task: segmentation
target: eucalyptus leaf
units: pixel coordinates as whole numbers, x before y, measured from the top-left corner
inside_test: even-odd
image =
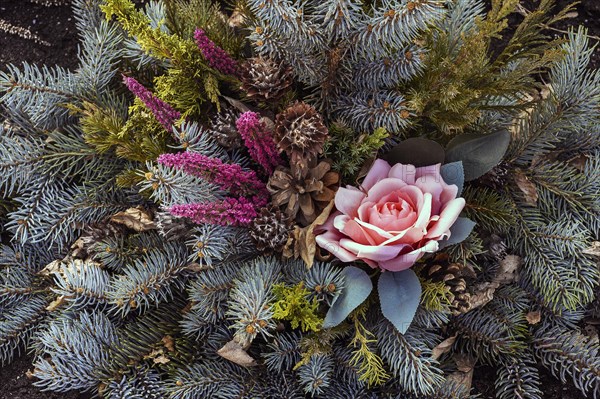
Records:
[[[467,181],[473,180],[483,175],[489,171],[495,166],[500,163],[507,150],[510,143],[510,133],[506,130],[502,130],[488,135],[479,135],[471,133],[460,135],[451,140],[447,146],[445,159],[447,163],[462,161],[464,169],[465,179]]]
[[[335,300],[326,315],[323,325],[324,328],[330,328],[336,326],[346,319],[346,317],[366,299],[372,291],[373,287],[371,280],[367,273],[361,269],[353,266],[347,266],[342,271],[345,282],[344,288],[340,294]]]
[[[464,217],[459,217],[455,222],[450,228],[451,235],[448,239],[440,241],[439,246],[440,249],[451,245],[457,244],[465,240],[469,236],[473,229],[476,223],[468,218]]]
[[[443,163],[445,156],[444,148],[438,143],[434,141],[422,138],[410,138],[401,142],[391,149],[383,158],[392,166],[398,163],[405,164],[411,164],[418,167],[428,166]]]
[[[458,187],[458,191],[457,196],[460,196],[463,190],[465,177],[464,176],[464,170],[463,166],[462,161],[457,161],[441,165],[440,173],[445,183],[450,185],[453,184]]]
[[[395,327],[400,333],[404,334],[408,329],[415,315],[420,302],[421,292],[421,285],[419,280],[414,271],[409,269],[399,272],[385,272],[381,274],[378,283],[378,290],[382,313]]]

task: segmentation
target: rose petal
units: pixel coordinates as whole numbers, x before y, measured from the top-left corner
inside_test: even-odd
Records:
[[[337,192],[335,196],[335,205],[337,210],[351,217],[355,217],[357,215],[357,211],[362,201],[366,196],[363,192],[353,189],[346,188],[340,187]]]
[[[355,221],[364,228],[367,234],[369,234],[378,245],[388,239],[393,237],[393,234],[372,224],[362,221],[356,217]]]
[[[415,180],[416,180],[425,176],[430,176],[434,178],[434,181],[439,181],[437,182],[443,181],[443,180],[440,173],[441,165],[441,164],[437,163],[439,164],[432,165],[416,168],[415,175]]]
[[[432,226],[428,232],[425,237],[435,239],[439,237],[444,233],[448,233],[450,228],[454,223],[465,206],[465,202],[464,198],[456,198],[445,205],[441,213],[438,221]]]
[[[350,262],[358,260],[358,257],[353,254],[340,246],[340,242],[338,237],[335,233],[331,232],[327,232],[320,235],[316,236],[316,241],[317,245],[333,254],[337,258],[343,262]]]
[[[435,241],[430,241],[426,243],[426,245],[404,254],[400,254],[398,257],[388,260],[379,262],[379,267],[385,270],[392,271],[400,271],[408,269],[426,253],[436,252],[439,248],[439,244]]]
[[[372,188],[368,191],[366,200],[376,202],[378,202],[385,196],[396,190],[399,190],[408,185],[401,180],[396,178],[384,178],[376,183]]]
[[[377,182],[387,177],[391,167],[387,162],[381,159],[377,159],[373,164],[367,175],[361,184],[362,188],[366,191],[370,190]]]
[[[400,179],[406,183],[411,185],[415,183],[416,173],[416,169],[414,165],[408,164],[402,164],[398,163],[393,166],[389,172],[387,176]]]
[[[334,220],[334,225],[339,231],[353,240],[359,243],[367,245],[376,245],[378,244],[362,227],[356,220],[351,219],[345,215],[341,215]],[[380,242],[385,240],[379,239]]]
[[[404,245],[392,246],[384,246],[380,245],[378,246],[364,245],[343,237],[340,241],[340,246],[356,255],[359,258],[364,258],[379,262],[383,260],[388,260],[397,256]]]
[[[415,227],[423,230],[424,235],[426,233],[426,229],[431,217],[432,207],[432,195],[429,193],[425,193],[423,196],[423,205],[418,213],[418,218],[415,223]]]

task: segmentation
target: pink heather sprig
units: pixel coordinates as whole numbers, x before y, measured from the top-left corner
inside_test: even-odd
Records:
[[[207,36],[204,30],[196,28],[194,35],[196,43],[202,54],[210,66],[224,74],[231,75],[237,75],[238,71],[238,67],[236,61],[231,58],[224,50],[219,47],[211,40]]]
[[[259,180],[255,172],[251,170],[244,170],[240,165],[224,163],[220,159],[206,156],[202,154],[190,152],[182,152],[171,154],[164,154],[160,155],[157,162],[166,166],[182,170],[188,174],[200,177],[214,184],[236,196],[244,196],[248,197],[256,195],[266,198],[269,196],[264,183]]]
[[[248,226],[257,216],[257,206],[252,201],[243,197],[238,198],[227,198],[221,201],[204,203],[197,203],[173,205],[169,210],[173,215],[188,218],[194,222],[200,224],[206,223],[210,224],[240,226]]]
[[[237,119],[236,126],[248,149],[251,157],[259,164],[260,164],[269,175],[273,173],[275,167],[281,164],[281,159],[275,142],[271,134],[267,129],[264,123],[260,120],[260,116],[256,112],[246,111]]]
[[[123,75],[123,80],[128,89],[138,98],[142,101],[166,130],[172,133],[172,128],[176,120],[180,118],[181,114],[170,105],[154,95],[134,78]]]

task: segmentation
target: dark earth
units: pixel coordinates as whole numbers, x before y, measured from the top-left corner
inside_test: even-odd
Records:
[[[73,69],[77,67],[78,41],[74,18],[67,0],[0,0],[0,71],[9,63],[19,64],[24,61],[52,65],[58,64],[63,67]],[[30,357],[22,356],[7,366],[0,368],[0,399],[88,399],[89,395],[76,393],[56,394],[41,392],[35,388],[25,374],[32,368]],[[561,31],[566,31],[570,26],[585,25],[588,29],[593,44],[600,43],[600,0],[582,0],[576,9],[577,13],[567,20],[560,23],[556,28]],[[543,399],[583,399],[584,397],[571,383],[563,384],[543,370],[541,375],[544,394]],[[480,394],[481,399],[491,399],[495,397],[494,390],[495,370],[489,367],[479,367],[475,370],[473,382],[474,392]],[[25,39],[14,34],[6,33],[2,28],[2,20],[29,30],[40,39],[36,41]],[[592,67],[600,67],[600,51],[596,50],[593,56]],[[568,0],[559,0],[556,8],[562,8],[572,2]],[[556,35],[562,34],[557,30]]]

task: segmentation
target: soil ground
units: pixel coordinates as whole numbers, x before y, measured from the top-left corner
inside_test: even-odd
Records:
[[[58,65],[72,70],[77,67],[77,45],[78,39],[73,16],[69,5],[60,5],[46,6],[37,3],[68,3],[68,0],[37,0],[36,2],[23,0],[0,0],[0,19],[29,30],[46,43],[32,41],[0,30],[0,70],[5,69],[6,64],[13,63],[18,65],[24,62]],[[27,369],[31,369],[31,358],[24,356],[14,361],[10,366],[0,368],[0,399],[88,399],[88,395],[75,393],[55,394],[41,392],[34,387],[26,376]],[[564,31],[573,25],[586,25],[594,43],[600,42],[600,0],[582,0],[577,7],[577,15],[559,24],[557,28]],[[543,399],[584,399],[583,395],[570,384],[562,384],[547,373],[541,375],[544,394]],[[480,367],[475,370],[474,381],[475,391],[480,394],[482,399],[494,399],[494,390],[495,370],[488,367]],[[600,67],[600,50],[595,51],[592,62],[592,67]],[[569,0],[558,0],[558,7],[563,7],[572,2]]]

